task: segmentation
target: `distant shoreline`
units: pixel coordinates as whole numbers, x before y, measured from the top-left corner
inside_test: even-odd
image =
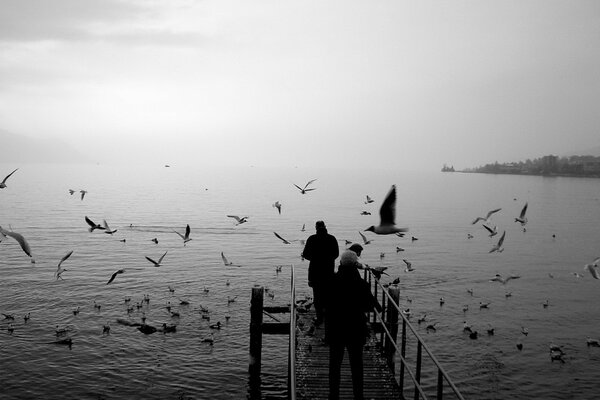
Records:
[[[479,171],[457,170],[455,171],[442,171],[445,172],[451,172],[473,174],[482,174],[505,175],[511,175],[530,176],[553,177],[565,177],[588,178],[600,178],[600,174],[577,174],[555,173],[545,173],[547,174],[539,173],[535,173],[513,172],[499,172]]]

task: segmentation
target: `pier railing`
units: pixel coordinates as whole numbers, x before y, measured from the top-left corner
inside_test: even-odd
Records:
[[[465,399],[426,344],[399,307],[399,288],[395,286],[384,287],[376,276],[367,268],[364,272],[364,278],[370,285],[373,294],[382,307],[382,313],[374,311],[372,323],[380,335],[379,341],[385,354],[388,364],[396,376],[395,361],[397,356],[400,361],[400,370],[396,378],[400,389],[400,393],[404,394],[406,384],[404,375],[408,375],[414,388],[413,399],[429,399],[422,383],[423,351],[433,365],[433,369],[437,371],[435,399],[441,400],[444,395],[444,387],[447,386],[451,395],[460,400]],[[416,353],[414,366],[407,359],[407,345],[410,336],[416,343]],[[398,327],[401,323],[402,326],[400,344],[397,339]]]

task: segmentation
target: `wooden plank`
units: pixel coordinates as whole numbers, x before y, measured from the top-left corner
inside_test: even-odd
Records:
[[[329,391],[329,347],[323,341],[325,331],[323,325],[319,328],[313,328],[312,318],[314,317],[314,312],[307,313],[298,315],[297,332],[296,363],[296,372],[297,376],[296,387],[297,398],[304,400],[327,400]],[[363,355],[364,369],[364,399],[392,399],[397,400],[402,398],[395,380],[376,341],[373,332],[365,347]],[[341,372],[340,399],[353,398],[351,374],[347,352],[344,356]]]

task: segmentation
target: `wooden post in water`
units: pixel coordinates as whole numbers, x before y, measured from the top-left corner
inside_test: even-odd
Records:
[[[262,335],[263,313],[264,287],[252,287],[252,293],[250,311],[250,342],[249,351],[250,355],[249,366],[249,372],[251,377],[259,378],[261,370]]]
[[[388,289],[391,299],[388,303],[387,310],[387,325],[391,335],[391,338],[386,342],[385,351],[388,364],[395,374],[394,360],[395,352],[395,347],[391,344],[397,342],[398,324],[398,310],[396,307],[399,303],[400,289],[396,286],[390,286]]]

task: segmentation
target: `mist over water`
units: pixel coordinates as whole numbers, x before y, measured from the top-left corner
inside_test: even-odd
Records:
[[[30,243],[36,263],[32,264],[13,239],[4,237],[0,245],[0,312],[15,315],[13,334],[7,332],[8,321],[0,319],[0,364],[3,374],[3,398],[176,398],[180,396],[221,399],[246,397],[247,387],[249,304],[252,285],[268,286],[276,295],[267,304],[284,305],[289,302],[289,267],[277,274],[274,266],[295,264],[300,296],[311,293],[306,285],[307,262],[301,260],[302,241],[314,232],[314,221],[322,219],[344,249],[345,240],[360,242],[359,232],[378,221],[378,207],[392,184],[398,185],[397,224],[411,228],[406,237],[370,235],[361,259],[365,264],[389,266],[383,282],[401,276],[401,306],[438,324],[436,333],[426,333],[424,324],[415,326],[466,398],[593,398],[598,388],[596,371],[600,365],[600,349],[586,346],[585,337],[600,337],[597,324],[600,281],[594,280],[582,267],[598,256],[600,188],[596,179],[460,174],[252,168],[186,169],[175,166],[138,167],[35,165],[21,167],[0,191],[0,226],[23,234]],[[286,338],[267,337],[263,351],[263,394],[285,397]],[[488,253],[500,235],[490,238],[480,224],[471,225],[471,220],[495,208],[502,208],[490,221],[506,234],[503,253]],[[133,327],[116,324],[117,317],[139,322],[143,311],[150,325],[177,324],[177,333],[144,335]],[[54,344],[56,326],[71,328],[73,348]],[[88,232],[84,215],[101,224],[104,218],[117,233]],[[560,345],[565,352],[564,363],[550,360],[549,344]],[[57,282],[53,276],[59,260],[71,249],[74,253],[61,267],[68,269]],[[129,314],[123,298],[130,297],[133,306],[148,294],[151,302]],[[528,201],[526,232],[513,220]],[[488,281],[496,274],[521,276],[505,285]],[[461,330],[465,320],[481,335],[473,341]],[[302,195],[292,184],[302,186],[313,178],[316,190]],[[185,245],[173,231],[182,232],[189,223],[192,240]],[[162,267],[154,268],[144,257],[158,258],[167,250]],[[238,226],[227,215],[249,216],[249,222]],[[224,267],[220,253],[242,267]],[[169,301],[181,317],[173,319],[165,308]],[[117,269],[126,269],[109,286],[105,283]],[[210,309],[211,321],[201,319],[200,306]],[[406,274],[403,259],[411,261],[415,271]],[[222,321],[222,329],[212,332],[208,324]],[[201,342],[213,332],[213,347]],[[102,335],[102,326],[111,323],[110,335]],[[272,205],[276,200],[282,202],[281,216]],[[273,235],[273,231],[291,242],[288,246]],[[490,302],[489,309],[479,309],[479,302]],[[8,173],[18,166],[0,165]],[[376,202],[363,204],[367,193]],[[179,305],[179,298],[190,302],[189,306]],[[31,320],[24,322],[22,316],[31,312]],[[81,201],[79,189],[89,191]],[[494,337],[484,333],[493,325]],[[530,330],[527,336],[520,333],[523,326]]]

